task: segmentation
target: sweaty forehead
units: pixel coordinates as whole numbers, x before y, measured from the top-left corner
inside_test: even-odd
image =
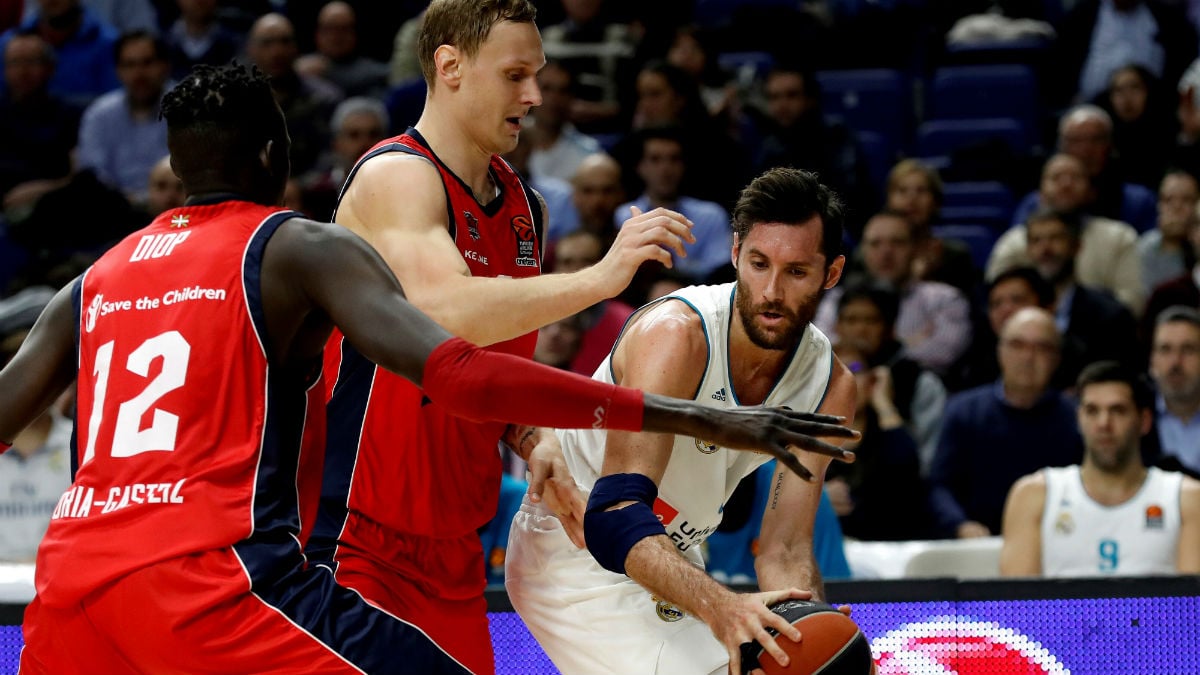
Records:
[[[819,217],[814,216],[807,221],[797,224],[774,222],[758,223],[751,227],[740,247],[745,250],[770,257],[788,258],[796,261],[809,262],[824,259],[821,247],[822,228]]]

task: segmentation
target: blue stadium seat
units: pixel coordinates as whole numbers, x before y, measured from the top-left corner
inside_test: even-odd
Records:
[[[940,209],[940,218],[943,222],[967,225],[983,225],[999,232],[1005,230],[1009,227],[1012,210],[991,206],[947,206]]]
[[[817,72],[817,78],[822,90],[822,107],[825,114],[839,118],[856,131],[872,131],[881,134],[892,143],[893,148],[905,152],[910,146],[914,117],[911,79],[900,70],[879,68],[854,70],[826,70]]]
[[[992,249],[999,235],[996,229],[983,225],[961,224],[950,224],[946,225],[934,225],[931,230],[934,236],[941,239],[956,239],[965,243],[969,248],[973,262],[979,270],[985,269]]]
[[[993,207],[1001,209],[1006,209],[1011,212],[1014,206],[1014,197],[1010,189],[1003,183],[996,181],[962,181],[944,183],[943,207]]]
[[[944,66],[935,71],[927,101],[928,119],[935,120],[1008,117],[1021,121],[1027,133],[1038,129],[1041,112],[1036,74],[1031,66],[1017,64],[998,65]]]
[[[417,122],[423,109],[427,91],[427,87],[423,78],[419,77],[392,87],[387,93],[384,102],[390,116],[392,132],[396,134],[400,133]]]
[[[1023,155],[1029,152],[1027,129],[1021,121],[1013,118],[984,118],[978,119],[934,120],[922,123],[917,130],[917,155],[921,157],[951,157],[957,152],[973,147],[981,147],[1000,142],[1016,155]]]
[[[893,142],[882,134],[874,131],[859,131],[855,134],[866,158],[872,183],[878,193],[884,192],[887,175],[897,160],[896,148]]]

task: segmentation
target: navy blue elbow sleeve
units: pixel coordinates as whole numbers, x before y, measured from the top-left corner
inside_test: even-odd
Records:
[[[652,480],[641,474],[615,474],[601,477],[596,482],[590,495],[584,521],[585,537],[589,551],[601,566],[613,572],[625,574],[625,562],[629,552],[636,543],[644,538],[665,533],[665,529],[653,512],[652,505],[657,495],[657,487]],[[634,501],[630,506],[609,511],[609,507],[624,501]]]

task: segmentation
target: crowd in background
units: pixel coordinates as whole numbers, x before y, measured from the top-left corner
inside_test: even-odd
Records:
[[[1078,463],[1084,453],[1072,396],[1077,375],[1090,363],[1111,358],[1146,372],[1156,387],[1153,427],[1140,443],[1144,462],[1200,475],[1200,119],[1199,2],[1160,0],[887,0],[881,1],[547,0],[537,2],[547,64],[539,74],[542,102],[523,121],[520,144],[506,159],[544,196],[548,206],[545,269],[570,272],[599,261],[631,209],[674,208],[695,223],[696,243],[669,268],[645,266],[624,294],[540,330],[536,360],[589,375],[603,360],[633,309],[688,284],[732,281],[730,210],[739,190],[765,168],[789,166],[815,171],[847,204],[848,274],[824,297],[815,322],[859,380],[857,463],[833,466],[827,478],[828,526],[860,540],[894,540],[999,535],[1006,496],[1016,480],[1040,468]],[[10,357],[42,305],[111,243],[183,201],[183,190],[171,170],[159,100],[196,63],[252,62],[269,77],[293,140],[287,205],[316,219],[331,220],[346,173],[369,147],[416,122],[426,92],[414,45],[423,3],[302,0],[0,0],[0,200],[0,352]],[[65,402],[16,439],[0,465],[0,558],[28,561],[69,475],[70,402]],[[1035,77],[1017,96],[1024,117],[957,114],[945,94],[956,68],[1006,66]],[[753,549],[754,512],[764,487],[751,475],[730,501],[722,534],[709,545]],[[868,102],[842,76],[873,74],[900,82],[899,95]],[[505,498],[495,527],[488,531],[489,575],[502,574]],[[937,134],[975,121],[965,142],[937,143]],[[521,494],[520,466],[504,493]]]

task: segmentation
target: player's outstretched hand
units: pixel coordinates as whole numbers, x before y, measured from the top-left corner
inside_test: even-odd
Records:
[[[731,449],[756,451],[770,454],[805,480],[812,480],[813,475],[789,448],[826,455],[845,462],[854,462],[854,453],[821,440],[820,437],[856,439],[861,435],[845,425],[846,420],[841,417],[794,411],[786,408],[751,406],[728,409],[715,408],[646,393],[646,430],[664,431],[691,436],[710,444]],[[667,420],[659,420],[654,411],[674,409],[674,414],[666,414]],[[651,428],[661,421],[669,428]]]
[[[719,618],[709,624],[714,634],[726,648],[730,658],[729,667],[731,675],[741,675],[741,646],[748,642],[757,642],[783,667],[790,661],[783,649],[777,645],[775,639],[767,628],[777,631],[781,639],[801,640],[800,631],[779,614],[771,611],[770,606],[789,599],[808,600],[812,598],[811,592],[792,588],[784,590],[744,594],[730,593],[723,607],[717,608],[713,614]]]
[[[595,267],[602,271],[605,282],[610,284],[609,294],[614,296],[626,288],[642,263],[652,260],[660,262],[668,267],[672,266],[671,250],[681,257],[686,257],[684,243],[695,243],[695,238],[691,231],[694,224],[680,213],[664,208],[657,208],[644,213],[636,207],[631,207],[632,216],[622,224],[612,245],[606,255]]]

